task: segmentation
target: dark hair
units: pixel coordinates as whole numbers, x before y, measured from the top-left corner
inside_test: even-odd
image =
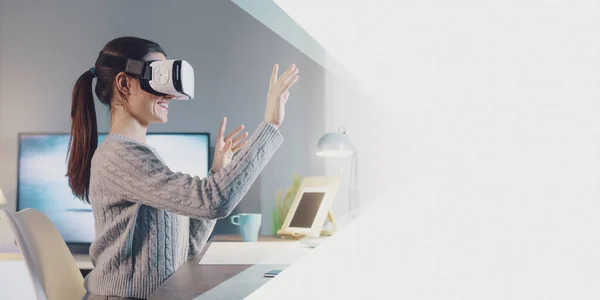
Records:
[[[114,98],[114,85],[116,76],[122,71],[103,66],[95,65],[93,70],[87,71],[80,76],[76,82],[72,94],[72,101],[71,116],[72,120],[68,154],[68,168],[67,173],[69,184],[73,194],[85,202],[90,203],[89,194],[89,189],[92,157],[97,147],[98,141],[98,133],[94,100],[92,93],[92,82],[95,75],[97,79],[95,93],[100,102],[112,109]],[[109,42],[101,51],[105,53],[139,60],[143,60],[145,56],[152,52],[165,53],[157,43],[145,39],[134,37],[120,37]]]

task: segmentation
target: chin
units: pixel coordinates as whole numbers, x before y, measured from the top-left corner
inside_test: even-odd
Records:
[[[155,122],[158,123],[167,123],[168,119],[168,101],[160,100],[162,101],[159,101],[155,102],[154,111]]]
[[[158,116],[154,121],[154,123],[159,123],[163,124],[167,123],[168,119],[168,117],[166,116],[162,117],[164,116]]]

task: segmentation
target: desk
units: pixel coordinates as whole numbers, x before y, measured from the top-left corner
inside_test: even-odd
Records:
[[[251,275],[264,284],[271,279],[261,277],[262,270],[253,265],[200,265],[199,262],[204,254],[207,250],[212,242],[241,242],[240,235],[219,235],[212,238],[197,257],[187,262],[183,265],[166,281],[162,284],[159,288],[149,299],[153,300],[164,299],[193,299],[222,284],[237,275],[247,270],[250,270],[258,274]],[[0,259],[22,261],[23,259],[16,247],[4,252],[0,254]],[[85,255],[74,255],[80,269],[90,269],[92,268],[89,256]],[[296,240],[271,236],[260,236],[258,242],[296,242]],[[264,265],[260,267],[268,270],[280,268],[282,266],[274,266]],[[26,270],[24,264],[22,270]]]
[[[193,299],[214,288],[235,276],[252,267],[252,265],[201,265],[198,263],[212,242],[241,241],[241,237],[237,236],[216,236],[208,242],[198,257],[187,262],[178,269],[168,280],[164,282],[154,294],[148,300],[171,299]],[[263,241],[274,242],[272,241],[293,242],[297,240],[289,239],[284,239],[272,236],[260,236],[259,242]],[[268,277],[263,280],[268,282]]]

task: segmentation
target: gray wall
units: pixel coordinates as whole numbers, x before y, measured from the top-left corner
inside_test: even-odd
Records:
[[[115,37],[133,35],[155,40],[163,46],[170,57],[187,59],[196,69],[196,100],[172,103],[168,124],[150,126],[150,132],[182,132],[209,131],[214,139],[221,117],[228,116],[230,128],[242,123],[252,130],[262,119],[269,77],[273,62],[285,67],[293,62],[299,66],[301,79],[292,90],[285,122],[281,129],[286,140],[236,211],[264,213],[262,233],[270,233],[270,213],[274,199],[275,190],[288,188],[292,174],[309,175],[320,175],[325,171],[322,163],[314,154],[314,145],[324,131],[324,81],[327,74],[321,67],[234,4],[228,1],[179,1],[175,4],[167,1],[44,1],[0,0],[0,176],[0,185],[10,203],[3,208],[14,210],[16,205],[17,169],[17,133],[30,131],[67,132],[70,125],[70,95],[74,82],[79,75],[93,65],[98,52],[106,42]],[[99,129],[104,132],[110,128],[107,110],[98,104]],[[219,224],[216,231],[222,233],[235,231],[226,221]],[[6,229],[0,227],[0,243],[8,237]]]

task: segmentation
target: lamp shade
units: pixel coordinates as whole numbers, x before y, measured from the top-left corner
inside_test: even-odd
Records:
[[[353,155],[356,149],[355,148],[346,134],[343,127],[340,127],[340,130],[337,132],[332,132],[328,133],[321,137],[317,144],[317,150],[316,155],[322,157],[349,157]]]
[[[0,190],[0,205],[3,205],[7,203],[7,202],[1,189]]]

